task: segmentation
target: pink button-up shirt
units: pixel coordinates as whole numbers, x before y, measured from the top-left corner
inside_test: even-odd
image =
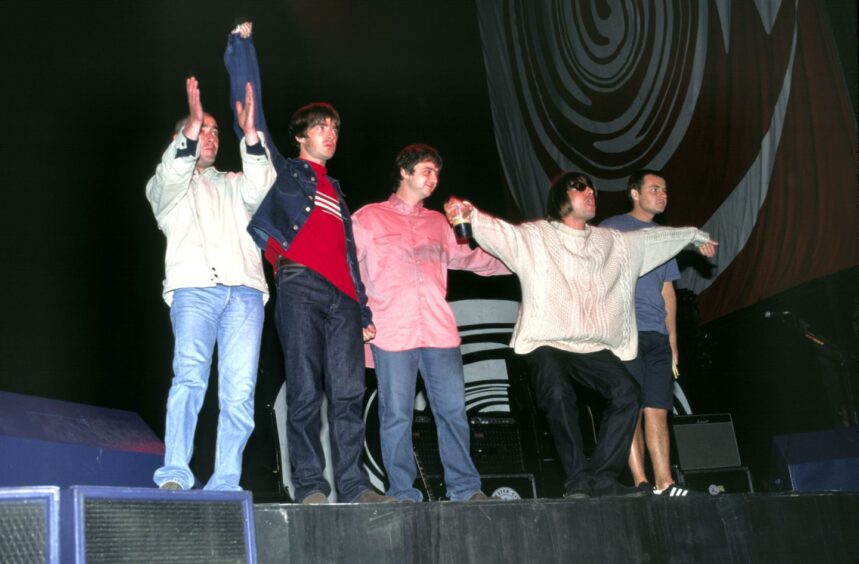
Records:
[[[377,331],[373,344],[386,351],[400,351],[418,348],[447,348],[460,346],[460,339],[455,318],[446,298],[448,269],[466,270],[485,276],[511,273],[502,262],[480,249],[471,250],[467,245],[457,245],[453,231],[443,214],[425,208],[421,203],[411,207],[393,194],[387,201],[365,206],[353,214],[353,226],[361,274]]]

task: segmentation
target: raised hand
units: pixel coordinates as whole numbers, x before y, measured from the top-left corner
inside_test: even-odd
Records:
[[[252,32],[252,22],[248,21],[240,24],[232,30],[232,33],[238,33],[244,40],[251,36]]]
[[[245,99],[244,104],[237,100],[236,103],[236,114],[238,123],[244,134],[247,145],[254,145],[258,143],[259,139],[256,128],[255,123],[254,98],[252,84],[248,82],[245,89]]]
[[[203,123],[204,115],[198,83],[197,79],[192,76],[186,79],[186,91],[188,102],[189,114],[183,132],[186,138],[193,140],[198,139],[200,130]]]

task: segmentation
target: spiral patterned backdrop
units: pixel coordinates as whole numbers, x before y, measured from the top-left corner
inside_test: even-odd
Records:
[[[513,38],[510,57],[518,105],[528,112],[525,126],[541,161],[575,163],[600,180],[602,188],[623,189],[622,176],[630,170],[654,163],[663,164],[676,147],[686,130],[695,101],[694,93],[699,91],[705,56],[706,14],[693,3],[681,2],[674,6],[617,5],[609,7],[604,15],[598,15],[589,2],[510,3],[509,36]]]
[[[662,1],[562,0],[476,0],[497,144],[508,188],[525,218],[542,217],[549,180],[562,170],[580,169],[591,176],[600,190],[622,191],[631,172],[641,168],[662,169],[671,188],[670,217],[672,224],[700,225],[722,244],[711,268],[684,271],[682,285],[702,295],[703,318],[714,318],[811,279],[856,265],[859,255],[855,181],[856,130],[825,12],[819,3],[806,0],[666,0]],[[834,250],[832,241],[844,242],[850,251]],[[800,193],[790,189],[797,183],[805,187]]]

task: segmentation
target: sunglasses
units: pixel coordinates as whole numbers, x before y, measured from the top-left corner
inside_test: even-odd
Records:
[[[595,197],[597,193],[596,188],[580,180],[571,181],[568,185],[568,190],[573,189],[580,192],[584,192],[588,187],[593,191]]]

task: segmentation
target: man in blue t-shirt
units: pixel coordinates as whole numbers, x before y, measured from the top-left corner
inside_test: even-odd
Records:
[[[681,277],[676,263],[673,259],[638,278],[635,294],[636,321],[639,339],[638,357],[624,364],[641,386],[643,411],[636,426],[628,462],[635,483],[640,489],[651,490],[656,494],[674,497],[687,495],[688,491],[674,484],[670,467],[669,435],[667,421],[668,412],[673,406],[673,374],[676,370],[678,358],[676,336],[676,296],[672,281]],[[622,231],[631,231],[655,226],[654,217],[666,209],[668,194],[666,181],[657,170],[640,170],[631,175],[628,182],[628,192],[633,208],[629,213],[608,218],[600,225]],[[654,485],[649,484],[645,471],[644,453],[645,444],[650,455],[654,476]]]

